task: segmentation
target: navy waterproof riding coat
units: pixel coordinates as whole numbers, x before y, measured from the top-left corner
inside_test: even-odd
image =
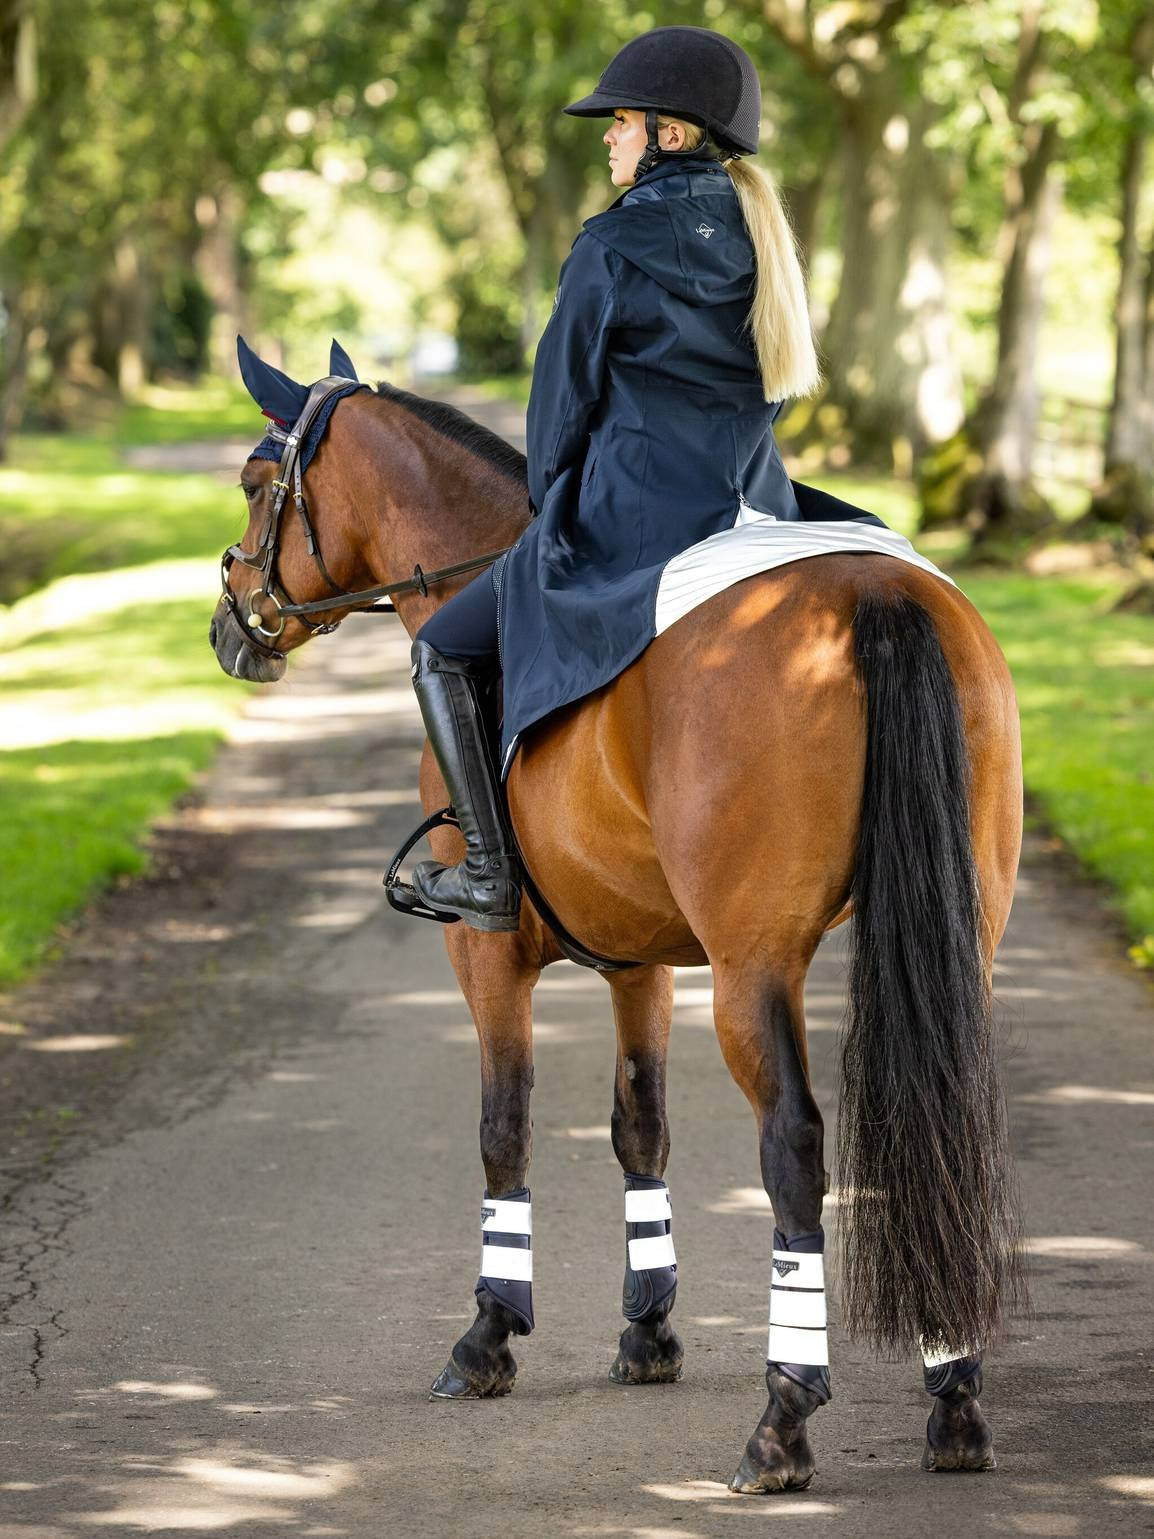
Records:
[[[511,550],[497,562],[498,632],[504,683],[502,774],[507,775],[520,732],[549,713],[608,683],[639,655],[654,637],[657,589],[665,563],[686,548],[735,524],[741,496],[752,508],[792,521],[801,515],[771,427],[784,402],[766,402],[753,340],[745,329],[756,278],[755,256],[730,174],[718,163],[699,159],[682,162],[661,161],[602,213],[585,221],[562,268],[553,310],[537,349],[527,419],[528,493],[535,516]]]

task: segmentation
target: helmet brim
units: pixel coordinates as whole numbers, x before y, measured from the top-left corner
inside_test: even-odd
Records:
[[[644,101],[637,97],[627,101],[617,96],[598,91],[594,92],[562,109],[566,114],[584,117],[599,117],[612,116],[615,111],[624,108],[643,110],[650,107],[661,109],[659,103],[653,100]]]

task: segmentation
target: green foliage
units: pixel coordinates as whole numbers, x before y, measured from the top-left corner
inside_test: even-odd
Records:
[[[168,809],[172,801],[210,761],[219,736],[209,732],[182,732],[161,737],[105,742],[73,741],[0,754],[0,814],[6,828],[0,858],[0,985],[12,984],[40,959],[62,917],[76,910],[94,887],[143,870],[147,859],[139,842],[141,831]],[[121,617],[127,631],[131,631],[131,616]]]
[[[24,571],[34,580],[16,585],[10,597],[70,574],[129,567],[163,559],[207,558],[241,535],[245,523],[240,493],[205,475],[125,470],[118,465],[107,442],[79,439],[67,440],[67,454],[58,438],[17,439],[18,453],[26,444],[34,457],[28,469],[0,468],[0,528],[10,528],[28,554]],[[249,429],[254,444],[260,429]],[[244,454],[238,455],[238,475]]]
[[[1014,679],[1021,719],[1025,782],[1051,827],[1091,872],[1103,878],[1118,893],[1117,908],[1135,944],[1129,955],[1137,966],[1154,967],[1154,767],[1149,746],[1154,742],[1154,640],[1148,615],[1111,612],[1124,584],[1110,575],[1092,575],[1074,579],[957,569],[953,575],[990,626],[1004,651]],[[965,542],[936,532],[916,534],[919,508],[913,488],[891,480],[814,476],[813,484],[879,514],[891,526],[913,538],[922,552],[947,569]]]
[[[245,527],[242,494],[208,475],[125,471],[117,456],[117,441],[157,443],[172,437],[202,437],[210,424],[258,434],[252,402],[228,387],[204,394],[169,393],[170,411],[136,405],[99,436],[17,439],[19,467],[0,467],[0,524],[45,534],[46,564],[33,575],[38,590],[0,614],[0,885],[0,983],[11,983],[43,957],[59,922],[78,907],[94,888],[146,866],[141,835],[208,763],[230,716],[241,706],[250,688],[224,676],[207,643],[207,628],[218,587],[216,557]]]
[[[262,418],[250,395],[240,383],[200,380],[193,389],[159,388],[145,391],[140,399],[121,408],[111,429],[111,440],[117,447],[165,444],[224,438],[251,439],[254,446],[261,436]],[[91,457],[95,470],[97,463],[107,464],[108,443],[90,438],[59,439],[31,441],[24,439],[19,458],[25,466],[45,466],[59,456],[66,444],[75,446],[75,453],[86,459]],[[82,467],[73,462],[74,470]]]
[[[1154,769],[1149,748],[1154,739],[1154,640],[1146,617],[1108,613],[1119,589],[1112,578],[1044,579],[1023,575],[960,574],[961,588],[982,613],[1003,647],[1013,675],[1021,713],[1025,781],[1055,830],[1089,869],[1117,889],[1119,910],[1137,943],[1138,961],[1154,946]]]
[[[520,329],[521,311],[514,288],[507,279],[487,268],[458,269],[448,284],[458,305],[457,339],[460,352],[460,368],[464,374],[517,374],[522,370],[524,350]]]

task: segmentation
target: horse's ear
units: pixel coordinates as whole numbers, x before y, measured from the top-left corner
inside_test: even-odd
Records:
[[[276,420],[290,424],[295,423],[303,410],[310,390],[262,360],[255,353],[238,333],[237,342],[238,358],[242,381],[263,412]]]
[[[331,342],[329,369],[329,375],[359,382],[355,369],[347,353],[334,337]]]

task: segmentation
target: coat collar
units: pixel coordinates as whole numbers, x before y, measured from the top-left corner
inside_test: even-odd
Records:
[[[621,207],[627,197],[641,189],[648,189],[655,183],[671,176],[681,177],[691,174],[702,174],[715,177],[724,177],[727,183],[731,183],[729,173],[715,160],[689,158],[685,161],[660,161],[638,181],[622,191],[605,212]],[[652,195],[660,198],[666,194],[662,193]]]
[[[674,160],[670,159],[660,160],[633,186],[646,186],[664,177],[688,171],[703,172],[707,174],[729,175],[724,166],[714,158],[697,158],[689,156],[684,159]]]

